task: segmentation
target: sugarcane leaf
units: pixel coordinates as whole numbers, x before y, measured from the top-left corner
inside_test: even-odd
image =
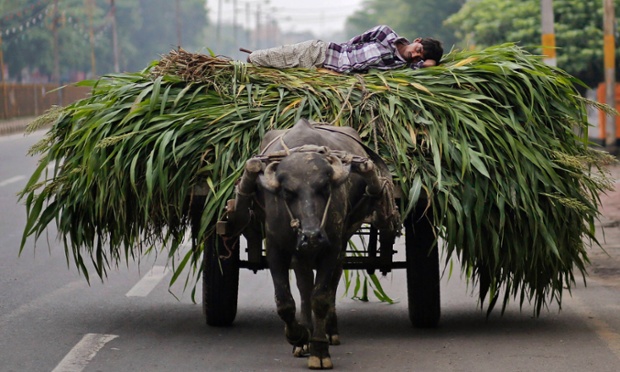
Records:
[[[488,298],[489,310],[500,300],[503,311],[510,300],[533,302],[535,314],[548,303],[561,300],[561,293],[574,283],[574,270],[585,273],[588,240],[597,244],[593,222],[598,215],[598,193],[605,189],[605,179],[593,176],[611,160],[588,147],[587,101],[575,89],[583,84],[560,69],[550,66],[511,43],[480,50],[454,51],[444,56],[441,66],[414,71],[407,69],[351,75],[300,69],[281,70],[254,67],[241,62],[177,50],[137,73],[112,74],[81,84],[92,87],[91,96],[47,114],[41,121],[52,125],[48,135],[30,150],[44,157],[19,196],[25,202],[27,215],[20,251],[30,235],[38,239],[53,220],[64,243],[66,256],[89,279],[85,260],[92,262],[98,276],[107,275],[107,269],[123,260],[139,260],[143,255],[169,249],[168,259],[174,270],[174,282],[186,271],[185,287],[197,283],[189,277],[200,273],[201,246],[177,259],[181,237],[188,228],[187,207],[192,200],[195,185],[207,186],[198,238],[200,243],[209,238],[243,168],[244,161],[257,152],[260,140],[269,129],[286,129],[303,117],[356,128],[365,143],[383,158],[403,196],[401,202],[403,219],[421,201],[444,243],[446,265],[455,254],[461,262],[466,279],[475,281],[482,271],[491,276],[488,291],[479,294]],[[354,273],[355,297],[367,300],[369,286],[381,300],[389,299],[371,278]],[[54,165],[54,170],[44,177],[45,163]],[[598,105],[609,113],[613,109]]]

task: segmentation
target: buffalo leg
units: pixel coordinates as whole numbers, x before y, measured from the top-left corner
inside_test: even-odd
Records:
[[[293,259],[293,266],[295,273],[298,290],[300,291],[301,309],[300,316],[302,325],[306,326],[310,331],[312,328],[312,319],[311,298],[314,280],[314,275],[311,267],[309,267],[306,263]]]
[[[299,260],[293,259],[293,266],[295,273],[297,286],[299,291],[301,304],[300,319],[302,326],[306,327],[312,333],[312,314],[311,299],[314,281],[314,276],[312,268],[305,262],[300,262]],[[306,356],[308,353],[308,344],[306,344],[301,347],[296,346],[293,352],[296,357]]]
[[[289,278],[289,270],[291,259],[291,255],[281,254],[277,252],[272,252],[276,249],[268,249],[268,260],[274,286],[277,311],[278,315],[285,323],[285,334],[288,342],[296,347],[302,347],[309,342],[309,330],[298,322],[296,318],[296,309],[295,302],[291,293]]]
[[[334,277],[337,276],[338,265],[335,257],[329,257],[322,259],[317,271],[316,280],[312,296],[313,326],[312,338],[310,340],[310,356],[308,360],[308,366],[312,369],[331,369],[333,366],[329,352],[329,340],[327,334],[327,319],[330,308],[332,306],[333,288]]]
[[[343,272],[342,265],[340,265],[335,271],[333,276],[331,285],[330,290],[330,301],[329,308],[327,316],[326,331],[330,345],[340,345],[336,311],[335,303],[336,301],[336,294],[339,283]]]

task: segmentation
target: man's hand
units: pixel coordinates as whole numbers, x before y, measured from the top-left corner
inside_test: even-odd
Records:
[[[437,64],[438,63],[434,60],[432,59],[428,59],[424,61],[421,67],[423,68],[428,67],[436,66]]]

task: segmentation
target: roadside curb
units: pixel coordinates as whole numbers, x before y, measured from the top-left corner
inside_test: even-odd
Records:
[[[28,118],[24,118],[2,121],[0,121],[0,136],[4,136],[21,132],[24,132],[26,128],[34,119],[29,117]]]

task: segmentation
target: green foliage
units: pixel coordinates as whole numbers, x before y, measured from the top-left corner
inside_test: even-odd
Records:
[[[353,286],[352,294],[352,298],[364,302],[369,302],[368,290],[370,286],[373,293],[378,300],[391,304],[396,303],[384,290],[379,279],[375,273],[370,274],[359,270],[345,270],[343,273],[344,282],[345,286],[344,291],[345,296],[349,295],[349,292]],[[358,247],[352,238],[348,243],[352,256],[363,256],[363,251],[367,251],[368,247],[367,243],[363,236],[359,236],[361,240],[362,247]]]
[[[481,47],[500,44],[508,40],[529,45],[540,45],[540,1],[531,1],[477,0],[466,2],[460,10],[445,21],[447,26],[454,30],[460,40],[472,42]],[[525,29],[529,30],[529,34],[524,34]]]
[[[347,20],[346,32],[349,36],[353,36],[380,24],[387,24],[400,35],[412,40],[417,37],[433,37],[442,41],[445,49],[449,51],[458,41],[453,31],[442,26],[443,21],[451,15],[458,11],[466,0],[398,0],[387,2],[379,0],[365,0],[363,9],[356,12]]]
[[[126,67],[127,71],[137,71],[154,59],[159,58],[173,48],[182,47],[187,50],[198,50],[204,47],[204,30],[208,24],[205,0],[184,0],[180,1],[162,0],[135,0],[139,5],[136,14],[127,14],[133,17],[125,21],[123,17],[118,20],[124,26],[123,35],[130,41],[133,58],[127,61]],[[177,2],[179,6],[179,15],[176,11]]]
[[[58,0],[58,12],[55,18],[54,0],[0,0],[0,30],[17,30],[7,35],[3,33],[3,45],[4,59],[12,78],[19,78],[23,69],[37,70],[50,77],[53,73],[54,52],[53,47],[53,31],[55,26],[58,33],[58,53],[61,81],[71,80],[73,72],[92,72],[93,66],[96,74],[113,71],[114,61],[112,43],[112,32],[109,0],[93,0],[92,17],[93,45],[90,41],[91,14],[86,0]],[[179,1],[179,30],[177,24],[176,1],[160,0],[124,0],[115,2],[117,31],[119,47],[119,63],[121,71],[136,71],[179,45],[179,36],[183,47],[187,49],[198,49],[203,47],[203,31],[207,24],[207,13],[204,0],[189,0]],[[94,47],[95,64],[91,59],[91,47]]]
[[[433,221],[443,241],[444,257],[460,259],[468,280],[481,283],[481,299],[488,298],[491,309],[499,299],[505,305],[514,297],[520,304],[533,300],[536,313],[551,302],[561,302],[563,290],[575,284],[574,269],[585,275],[588,244],[596,244],[594,226],[598,213],[598,193],[609,186],[609,179],[598,173],[609,157],[588,147],[587,140],[576,135],[587,131],[586,102],[574,90],[579,81],[513,45],[506,44],[479,51],[454,52],[446,56],[443,66],[419,70],[403,69],[359,75],[341,75],[319,70],[274,70],[176,50],[142,72],[111,75],[85,83],[92,86],[92,96],[48,115],[53,125],[44,140],[32,149],[42,160],[20,196],[27,206],[27,222],[23,237],[22,250],[31,235],[38,239],[50,223],[55,222],[68,256],[88,278],[85,260],[91,260],[99,276],[124,260],[137,259],[147,251],[162,249],[173,262],[188,227],[187,208],[196,185],[206,185],[210,191],[205,202],[199,241],[208,237],[221,214],[247,159],[257,153],[260,140],[269,129],[291,127],[300,117],[356,128],[365,142],[384,158],[405,198],[400,212],[404,218],[417,203],[431,202]],[[175,279],[183,267],[192,274],[200,271],[201,251],[190,250],[175,268]]]
[[[445,26],[454,31],[461,41],[461,47],[475,45],[482,48],[506,42],[518,43],[532,53],[541,54],[541,9],[539,0],[474,0],[468,2],[455,14],[447,19]],[[603,80],[603,3],[599,0],[553,0],[558,66],[585,82],[589,86],[595,86]],[[620,3],[616,1],[616,12]]]

